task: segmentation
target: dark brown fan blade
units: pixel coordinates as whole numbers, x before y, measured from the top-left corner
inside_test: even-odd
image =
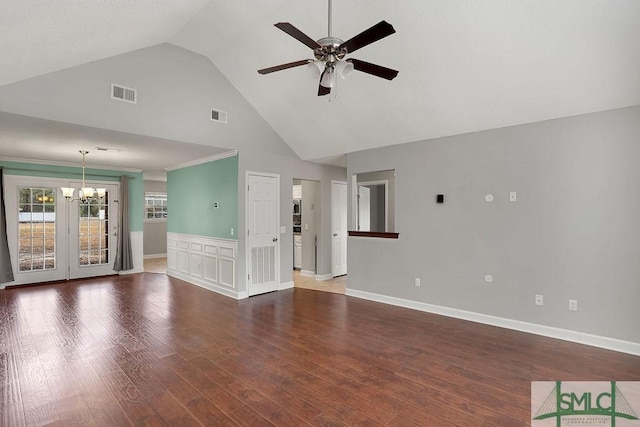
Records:
[[[378,65],[356,59],[351,58],[346,60],[354,65],[354,69],[363,72],[379,77],[384,78],[390,80],[394,79],[397,75],[398,71]]]
[[[325,87],[320,84],[319,83],[318,92],[318,96],[324,96],[330,94],[331,90],[331,88],[329,88]],[[326,72],[326,68],[322,73],[320,77],[320,82],[322,82],[322,80]]]
[[[309,59],[307,59],[279,65],[271,67],[258,70],[258,73],[262,74],[266,74],[287,69],[308,64],[309,63],[313,62],[313,60]]]
[[[381,22],[373,26],[366,30],[343,43],[338,47],[341,49],[345,48],[349,54],[361,48],[379,40],[396,32],[392,25],[385,21],[381,21]]]
[[[276,23],[275,26],[291,36],[298,40],[312,49],[321,48],[321,46],[315,41],[301,31],[291,24],[286,22]]]

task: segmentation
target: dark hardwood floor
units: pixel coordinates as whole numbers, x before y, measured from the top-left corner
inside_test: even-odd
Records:
[[[1,425],[87,425],[110,426],[139,425],[266,425],[521,426],[530,424],[530,381],[536,380],[640,380],[640,357],[633,356],[361,300],[342,295],[297,289],[236,301],[162,275],[145,273],[12,289],[0,291],[0,373]]]

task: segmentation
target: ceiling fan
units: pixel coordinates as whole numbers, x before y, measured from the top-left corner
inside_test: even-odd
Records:
[[[384,20],[346,41],[332,36],[332,0],[328,0],[328,36],[315,41],[291,24],[287,22],[276,23],[275,26],[312,49],[316,59],[306,59],[257,70],[261,74],[266,74],[313,63],[319,67],[322,72],[320,78],[318,96],[328,95],[336,84],[337,74],[346,79],[355,70],[390,80],[394,79],[397,75],[398,71],[378,65],[352,58],[344,59],[346,55],[395,33],[393,26]]]

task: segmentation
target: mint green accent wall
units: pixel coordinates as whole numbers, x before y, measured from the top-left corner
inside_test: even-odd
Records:
[[[85,179],[90,180],[111,181],[118,182],[121,175],[125,174],[131,178],[129,181],[129,199],[130,231],[143,231],[143,215],[144,193],[143,173],[139,172],[124,172],[120,171],[85,168]],[[79,167],[37,164],[17,162],[0,161],[0,166],[4,168],[6,174],[22,176],[33,176],[77,180],[82,178],[82,169]]]
[[[238,156],[231,157],[171,171],[167,173],[168,215],[167,230],[170,232],[220,238],[237,239],[238,227]],[[219,202],[219,208],[213,208],[214,202]],[[235,230],[231,236],[231,228]]]

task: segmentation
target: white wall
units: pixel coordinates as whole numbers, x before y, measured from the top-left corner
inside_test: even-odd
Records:
[[[395,227],[400,239],[350,238],[348,244],[349,288],[382,295],[558,328],[640,343],[640,184],[640,106],[617,110],[364,151],[348,155],[348,175],[369,171],[395,169]],[[568,299],[578,299],[579,312],[568,311]],[[534,305],[534,294],[544,294],[544,307]],[[445,204],[436,204],[435,194],[445,194]],[[509,203],[508,198],[510,191],[517,191],[517,202]],[[484,202],[487,193],[494,194],[494,203]],[[494,275],[493,284],[485,283],[486,274]],[[422,287],[414,286],[414,277],[422,278]]]

